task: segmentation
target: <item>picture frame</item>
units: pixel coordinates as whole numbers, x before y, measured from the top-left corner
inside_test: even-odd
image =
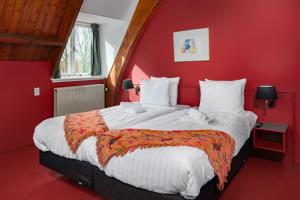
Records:
[[[209,61],[209,28],[199,28],[201,29],[196,29],[183,31],[175,32],[173,33],[174,51],[174,61],[176,62],[197,61]]]

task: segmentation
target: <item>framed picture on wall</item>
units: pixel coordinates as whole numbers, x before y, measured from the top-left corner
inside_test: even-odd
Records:
[[[175,62],[196,61],[208,61],[209,59],[209,29],[207,28],[202,28],[200,29],[196,29],[184,31],[176,32],[173,33],[174,49],[174,58]]]

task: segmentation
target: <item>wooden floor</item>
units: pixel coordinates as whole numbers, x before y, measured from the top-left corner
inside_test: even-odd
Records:
[[[50,199],[93,200],[105,200],[93,192],[72,182],[53,172],[39,165],[38,160],[38,152],[34,146],[29,146],[10,151],[0,154],[0,200],[38,200],[42,199],[46,200]],[[220,200],[300,200],[300,167],[297,167],[276,162],[250,157],[248,161],[221,196]]]

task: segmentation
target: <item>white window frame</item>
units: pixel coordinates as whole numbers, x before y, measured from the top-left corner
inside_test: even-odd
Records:
[[[69,50],[70,55],[68,58],[69,60],[67,61],[71,64],[67,66],[68,68],[68,72],[70,73],[61,73],[61,76],[64,77],[92,77],[91,73],[93,72],[87,73],[76,73],[75,70],[75,54],[76,50],[75,45],[75,26],[78,26],[90,28],[91,24],[77,21],[75,24],[75,25],[72,30],[72,31],[68,40],[70,40],[69,47],[66,46],[66,48],[70,48],[70,52]]]

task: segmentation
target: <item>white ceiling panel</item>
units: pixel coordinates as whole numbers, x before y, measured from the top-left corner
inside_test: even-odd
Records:
[[[122,19],[121,20],[125,18],[129,10],[131,3],[135,0],[84,0],[84,2],[81,9],[81,12],[83,12],[95,15],[118,19]]]

